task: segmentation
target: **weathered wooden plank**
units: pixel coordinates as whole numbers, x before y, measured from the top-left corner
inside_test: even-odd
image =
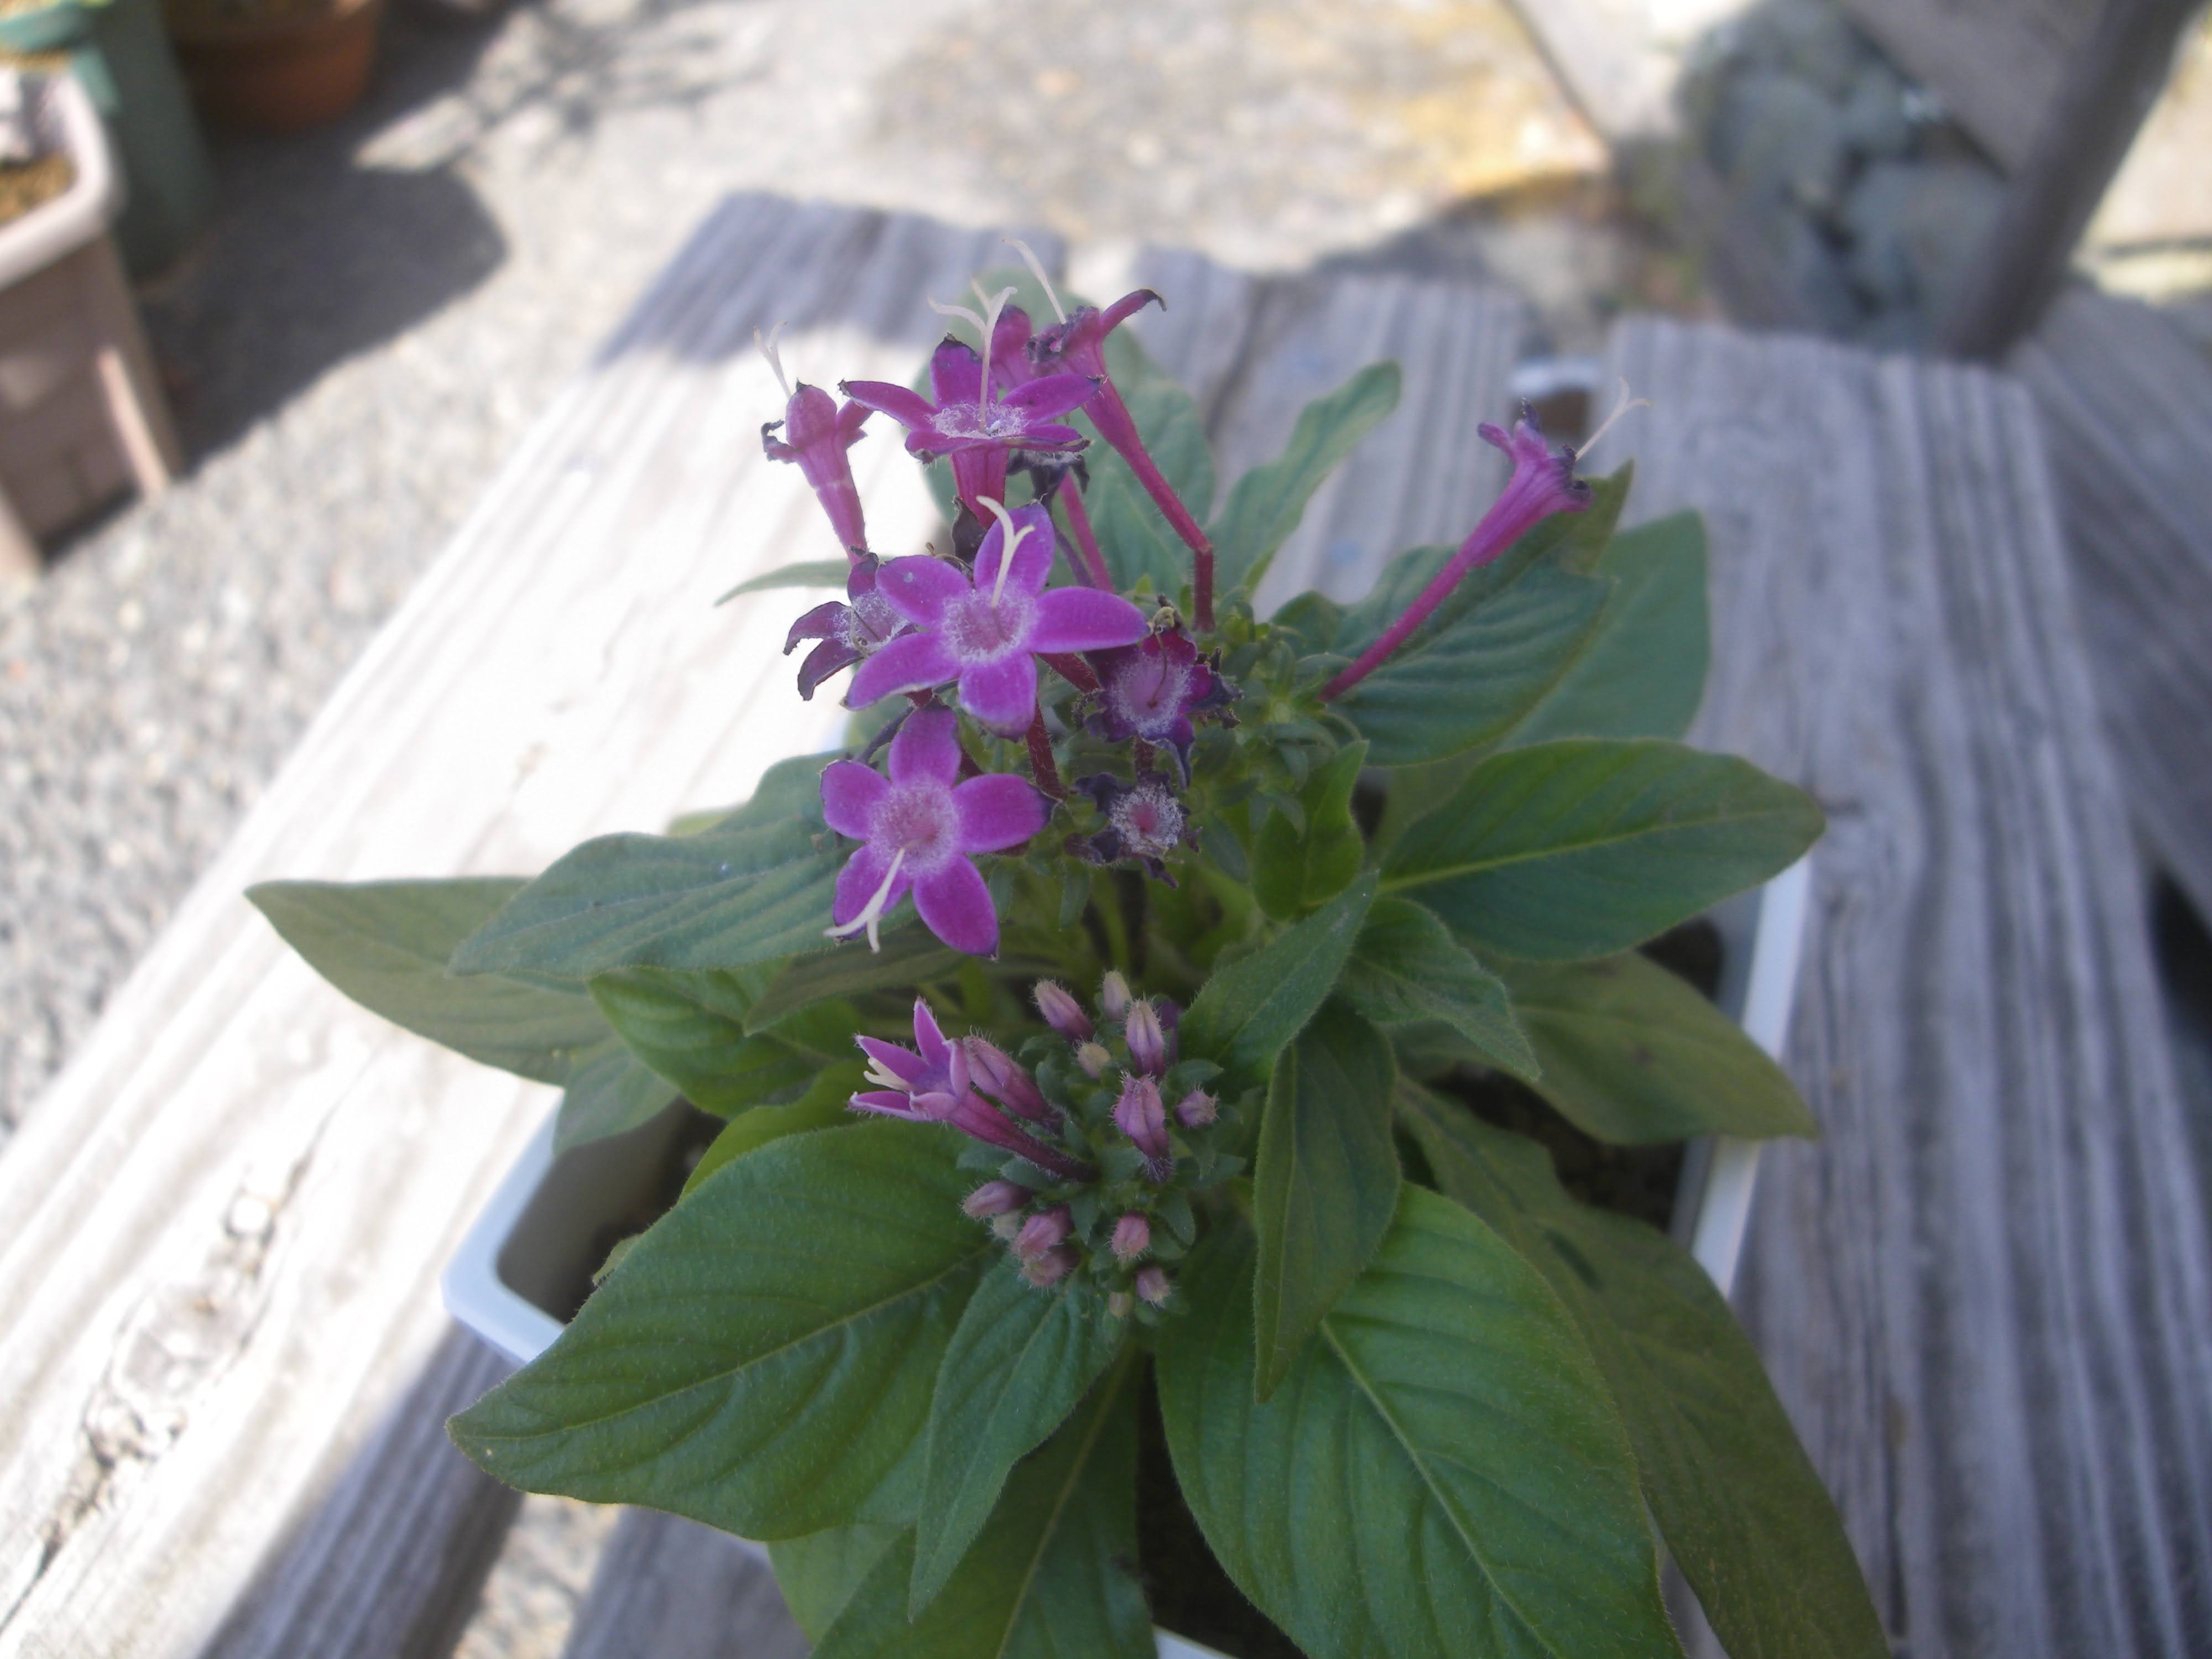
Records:
[[[563,1655],[567,1659],[804,1659],[810,1646],[784,1605],[772,1573],[759,1551],[702,1524],[651,1510],[626,1511],[614,1531]]]
[[[748,345],[752,328],[787,319],[786,362],[801,375],[907,374],[939,323],[923,302],[1002,256],[994,237],[918,220],[742,198],[719,211],[591,373],[565,393],[347,679],[0,1166],[0,1656],[195,1654],[352,1455],[445,1329],[434,1277],[469,1216],[550,1101],[550,1091],[447,1057],[349,1006],[294,959],[237,896],[255,879],[534,870],[590,832],[655,826],[680,808],[741,797],[766,763],[834,728],[836,710],[798,704],[780,651],[789,595],[711,609],[712,595],[746,572],[830,550],[830,533],[794,471],[761,459],[757,427],[781,399]],[[916,543],[933,518],[925,489],[892,440],[856,450],[877,540],[890,548]]]
[[[2157,310],[2080,287],[2065,294],[2008,362],[2035,398],[2060,501],[2083,629],[2132,811],[2157,854],[2203,915],[2212,915],[2212,356]]]
[[[399,1399],[331,1493],[247,1587],[206,1650],[209,1659],[295,1659],[303,1655],[343,1655],[347,1659],[447,1659],[520,1504],[520,1495],[476,1468],[447,1439],[444,1422],[507,1375],[513,1364],[458,1326],[451,1326],[418,1381]]]
[[[2055,504],[2026,393],[2000,377],[1793,340],[1643,322],[1616,332],[1614,362],[1657,407],[1637,428],[1639,518],[1695,505],[1706,512],[1713,544],[1715,672],[1697,736],[1808,785],[1830,812],[1789,1060],[1824,1127],[1820,1144],[1778,1149],[1767,1161],[1737,1303],[1844,1516],[1892,1635],[1914,1657],[2181,1654],[2212,1629],[2212,1297],[2203,1202],[2179,1118],[2135,866],[2070,600]]]
[[[2079,47],[2094,27],[2104,0],[1844,0],[1844,8],[1910,75],[1937,89],[1957,118],[2009,172],[2026,162]]]

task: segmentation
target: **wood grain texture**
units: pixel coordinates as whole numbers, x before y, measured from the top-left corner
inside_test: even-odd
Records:
[[[0,1164],[0,1656],[113,1659],[204,1653],[252,1580],[299,1530],[446,1330],[434,1280],[465,1223],[552,1100],[552,1092],[447,1056],[348,1005],[289,954],[239,895],[253,880],[534,871],[590,833],[659,825],[678,810],[741,799],[766,763],[830,735],[837,711],[798,702],[780,648],[793,596],[775,592],[713,610],[712,596],[750,572],[830,552],[835,541],[795,471],[761,459],[758,428],[782,403],[750,333],[785,318],[784,362],[799,376],[908,375],[939,324],[924,304],[1003,256],[995,236],[904,217],[736,198],[714,216],[593,367],[554,406],[343,684]],[[854,453],[878,546],[917,546],[934,515],[896,440],[879,433]]]
[[[1829,812],[1788,1061],[1824,1127],[1821,1142],[1769,1154],[1737,1299],[1783,1397],[1838,1503],[1897,1648],[1915,1659],[2185,1654],[2212,1630],[2212,1296],[2202,1200],[2178,1108],[2132,848],[2073,610],[2055,504],[2027,394],[2000,376],[1713,329],[1639,322],[1616,331],[1613,363],[1656,407],[1637,428],[1636,518],[1702,507],[1712,538],[1715,669],[1696,740],[1741,753],[1813,790]]]
[[[1908,74],[1937,89],[1955,116],[2008,172],[2018,169],[2028,158],[2078,48],[2094,27],[2104,0],[1844,0],[1844,8]]]
[[[514,1366],[459,1326],[450,1326],[421,1376],[391,1410],[331,1492],[246,1589],[207,1650],[210,1659],[295,1659],[306,1655],[342,1655],[346,1659],[446,1659],[471,1611],[502,1537],[520,1509],[520,1495],[477,1468],[449,1442],[444,1423],[510,1373]]]
[[[785,1606],[763,1553],[700,1523],[653,1511],[632,1509],[617,1523],[563,1655],[563,1659],[802,1659],[810,1646]]]
[[[2058,494],[2081,622],[2131,810],[2154,850],[2203,915],[2212,916],[2212,348],[2202,347],[2166,315],[2144,305],[2077,287],[2063,295],[2008,362],[2034,397]]]

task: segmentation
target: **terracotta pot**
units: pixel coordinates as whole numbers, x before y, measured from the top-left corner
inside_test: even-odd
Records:
[[[303,14],[238,21],[211,17],[198,9],[171,10],[170,32],[195,101],[210,123],[276,133],[329,123],[351,110],[365,94],[372,70],[384,0],[333,0],[328,7]]]

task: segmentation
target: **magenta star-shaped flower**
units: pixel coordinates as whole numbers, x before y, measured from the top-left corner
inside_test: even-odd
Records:
[[[895,559],[882,566],[878,592],[917,631],[897,638],[872,655],[854,676],[847,702],[858,708],[894,694],[927,690],[957,680],[961,706],[978,720],[1000,732],[1019,735],[1031,723],[1039,688],[1036,655],[1069,653],[1133,644],[1146,635],[1148,622],[1137,606],[1117,595],[1087,587],[1045,588],[1053,562],[1053,531],[1048,510],[1035,504],[1008,514],[994,501],[988,503],[999,518],[979,546],[974,577],[953,563],[921,555]]]
[[[1083,374],[1043,374],[1002,392],[994,372],[989,396],[985,393],[987,366],[974,349],[949,335],[931,358],[931,399],[892,382],[848,381],[842,388],[856,404],[886,413],[908,428],[906,447],[924,460],[950,456],[957,494],[980,521],[985,515],[984,501],[1003,501],[1010,454],[1016,450],[1042,453],[1074,453],[1088,443],[1079,432],[1054,420],[1085,404],[1096,388]]]
[[[888,779],[856,760],[834,762],[822,775],[822,796],[826,822],[836,832],[863,842],[841,872],[835,892],[832,934],[866,931],[873,949],[882,919],[911,889],[921,920],[946,945],[971,955],[989,956],[998,948],[999,927],[993,900],[970,855],[1017,848],[1042,828],[1048,815],[1045,800],[1026,780],[1013,774],[988,774],[957,783],[963,763],[956,716],[949,708],[927,708],[912,712],[890,745]]]
[[[850,1109],[915,1121],[947,1122],[972,1138],[1025,1158],[1040,1168],[1065,1179],[1089,1179],[1097,1171],[1052,1148],[1001,1114],[971,1087],[968,1051],[963,1042],[945,1039],[925,1000],[917,998],[914,1012],[915,1049],[862,1035],[854,1039],[871,1063],[866,1080],[876,1087],[851,1096]]]
[[[1091,722],[1092,732],[1115,743],[1137,739],[1170,750],[1187,783],[1189,752],[1195,736],[1192,717],[1224,709],[1236,693],[1179,627],[1150,634],[1136,645],[1096,653],[1091,659],[1100,682],[1097,712]]]

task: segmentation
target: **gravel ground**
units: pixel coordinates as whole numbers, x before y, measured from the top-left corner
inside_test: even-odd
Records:
[[[1521,277],[1567,344],[1584,341],[1622,289],[1664,290],[1675,268],[1620,227],[1595,146],[1498,0],[1124,0],[1043,27],[1011,0],[548,0],[482,25],[395,10],[370,103],[339,127],[296,138],[219,142],[220,218],[196,250],[142,297],[194,471],[161,501],[125,507],[58,549],[41,586],[0,602],[0,1138],[29,1108],[329,691],[550,397],[723,191],[749,187],[928,211],[960,222],[1042,221],[1077,239],[1178,241],[1251,266],[1291,267],[1327,258]]]

